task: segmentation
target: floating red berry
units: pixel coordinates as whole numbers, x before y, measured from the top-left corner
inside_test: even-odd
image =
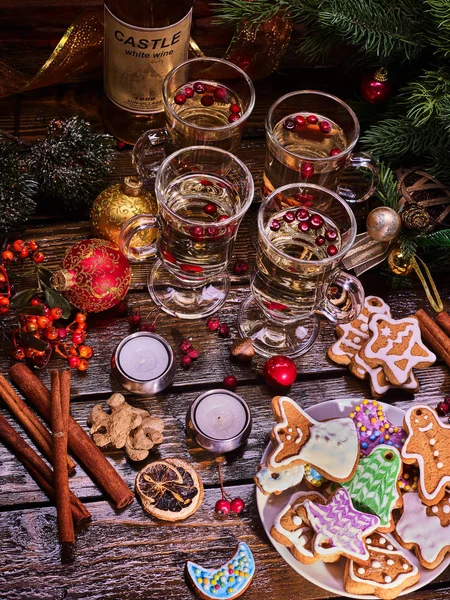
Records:
[[[295,219],[295,213],[292,211],[287,211],[283,216],[284,221],[288,223],[292,223]]]
[[[279,221],[275,219],[274,219],[271,221],[270,228],[272,231],[277,231],[279,230],[281,226]]]
[[[342,150],[338,148],[334,148],[329,152],[330,157],[334,157],[338,155],[342,152]]]
[[[203,271],[203,267],[196,265],[186,264],[182,264],[181,266],[180,264],[180,268],[183,272],[190,273],[199,273]]]
[[[297,115],[294,120],[297,127],[303,127],[306,125],[306,121],[305,117],[301,116],[302,115]]]
[[[239,121],[241,117],[240,116],[239,114],[230,114],[228,118],[229,123],[233,123]]]
[[[274,387],[281,386],[287,387],[293,384],[296,378],[297,372],[295,364],[290,358],[280,355],[275,355],[267,360],[264,367],[264,376],[267,384]]]
[[[203,237],[204,231],[203,233],[203,228],[199,226],[192,226],[189,231],[192,238],[197,241],[200,241]]]
[[[292,131],[295,129],[296,125],[295,120],[291,118],[286,118],[283,123],[283,127],[285,130]]]
[[[314,167],[312,163],[308,162],[304,162],[301,167],[301,174],[302,178],[307,179],[311,178],[314,174]]]
[[[337,254],[338,250],[336,246],[334,245],[329,245],[327,249],[327,252],[329,256],[334,256]]]
[[[322,133],[323,133],[327,134],[331,132],[332,127],[330,122],[326,121],[320,121],[319,123],[319,127]]]
[[[223,383],[224,388],[227,389],[231,391],[235,391],[237,387],[238,383],[238,381],[236,377],[232,375],[229,375],[224,378]]]
[[[204,212],[209,215],[215,215],[217,212],[217,208],[216,204],[212,202],[208,202],[204,207]]]
[[[245,502],[240,498],[236,498],[231,501],[230,507],[232,512],[236,514],[240,514],[245,507]]]
[[[194,82],[193,88],[196,93],[203,94],[206,90],[206,85],[201,82],[196,82],[195,84]]]
[[[208,95],[203,96],[201,99],[201,104],[206,107],[209,107],[213,105],[214,103],[214,98],[213,96],[208,94]]]
[[[328,241],[332,241],[336,240],[337,236],[337,231],[334,229],[330,229],[332,228],[328,229],[327,229],[325,233],[325,236]]]
[[[168,262],[174,264],[177,262],[175,258],[171,253],[164,249],[161,249],[161,253],[164,259]]]
[[[318,246],[323,246],[325,244],[326,240],[324,236],[318,236],[315,241],[315,244]]]
[[[231,113],[236,114],[240,113],[241,111],[241,110],[240,106],[236,104],[232,104],[229,109]]]
[[[294,194],[294,200],[297,202],[306,206],[312,206],[314,198],[315,197],[311,194],[307,193],[298,193]]]
[[[180,360],[180,365],[181,363],[182,368],[187,369],[189,368],[192,362],[192,360],[189,356],[185,355],[183,355]]]
[[[230,333],[230,329],[228,324],[224,323],[223,323],[219,325],[218,332],[221,337],[229,337]]]
[[[324,222],[323,218],[319,215],[316,214],[311,216],[309,220],[309,224],[312,229],[318,229],[322,227]]]
[[[248,269],[248,262],[244,260],[238,260],[235,264],[233,268],[233,272],[237,275],[241,275],[246,273]]]
[[[223,88],[219,87],[214,90],[214,96],[217,101],[222,103],[226,103],[229,101],[229,97],[228,92]]]
[[[185,339],[183,339],[180,344],[179,347],[180,351],[184,353],[185,353],[190,349],[192,348],[192,344],[189,340]]]
[[[318,121],[318,117],[316,115],[310,114],[312,115],[308,115],[306,119],[309,124],[316,124]]]
[[[188,98],[192,98],[194,94],[194,91],[192,87],[186,87],[183,91],[183,92],[187,99]]]
[[[181,93],[180,93],[175,96],[174,100],[177,105],[183,105],[186,101],[187,98],[186,98],[185,94]]]
[[[296,219],[300,221],[307,221],[309,218],[309,213],[306,209],[300,208],[296,213]]]
[[[207,322],[206,325],[209,330],[214,331],[218,330],[220,325],[220,322],[218,318],[210,317]]]
[[[231,507],[230,502],[224,498],[218,500],[215,505],[215,512],[221,515],[226,515],[230,513]]]
[[[201,179],[203,180],[200,180],[200,184],[205,187],[211,186],[214,184],[209,180],[205,179]]]
[[[298,224],[298,229],[303,232],[306,232],[310,229],[308,221],[303,221]]]

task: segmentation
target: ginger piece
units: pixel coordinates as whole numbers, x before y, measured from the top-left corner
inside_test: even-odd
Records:
[[[159,418],[153,417],[145,410],[133,407],[126,402],[122,394],[114,393],[106,402],[110,409],[110,413],[106,412],[101,405],[94,406],[89,417],[88,422],[94,443],[101,448],[110,445],[118,449],[124,449],[131,460],[144,460],[153,446],[162,442],[163,438],[164,422]]]

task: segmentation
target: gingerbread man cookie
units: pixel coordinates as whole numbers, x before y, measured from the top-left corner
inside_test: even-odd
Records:
[[[422,502],[428,505],[434,504],[444,497],[447,486],[450,486],[450,426],[441,422],[435,410],[425,405],[416,405],[409,409],[405,416],[405,425],[408,435],[402,450],[402,456],[405,463],[418,465],[419,471],[419,481],[418,492]]]
[[[264,465],[260,465],[257,473],[254,478],[255,483],[264,495],[274,494],[278,495],[287,490],[301,483],[305,473],[305,467],[302,465],[298,465],[278,471],[272,469]]]
[[[316,421],[309,416],[290,398],[285,396],[278,396],[272,399],[273,412],[278,424],[272,429],[271,438],[275,448],[269,456],[267,463],[268,468],[277,470],[295,465],[308,463],[327,479],[336,482],[346,481],[351,478],[356,468],[359,456],[359,445],[355,425],[350,418],[339,418],[323,422]]]
[[[351,480],[341,484],[348,492],[355,507],[365,512],[377,515],[380,519],[379,531],[384,532],[393,531],[395,524],[391,512],[402,505],[402,499],[398,489],[398,479],[402,470],[402,462],[400,454],[397,449],[387,445],[380,445],[372,450],[370,454],[360,459],[355,474]]]
[[[380,314],[374,314],[370,320],[369,325],[370,338],[359,352],[362,359],[371,367],[381,367],[388,381],[396,386],[405,384],[410,377],[412,368],[425,368],[435,363],[436,357],[422,342],[417,318],[412,317],[396,320],[386,315]]]
[[[307,500],[304,503],[308,519],[315,533],[312,549],[315,555],[325,562],[334,562],[336,557],[343,556],[353,559],[365,561],[369,560],[369,553],[366,547],[364,539],[376,530],[380,524],[380,520],[377,516],[368,514],[355,509],[348,492],[343,488],[339,488],[330,498],[327,504],[323,505]]]
[[[417,583],[420,577],[419,569],[410,562],[403,552],[389,540],[379,533],[375,532],[365,541],[369,552],[369,564],[350,560],[346,564],[344,576],[344,586],[346,591],[352,594],[373,594],[383,600],[393,600],[404,590]]]
[[[404,506],[402,515],[396,526],[396,538],[406,549],[414,549],[421,564],[428,569],[433,569],[439,565],[450,550],[450,530],[446,508],[450,508],[448,494],[434,506],[427,506],[422,503],[418,494],[414,492],[409,492],[403,495]]]
[[[374,296],[366,296],[364,306],[359,316],[349,323],[337,326],[336,332],[340,338],[328,349],[328,357],[337,364],[346,365],[350,364],[352,358],[366,341],[369,337],[368,329],[368,323],[372,314],[381,314],[390,315],[390,308],[381,298]]]
[[[306,516],[306,510],[300,510],[306,500],[311,500],[319,504],[326,504],[326,498],[321,494],[317,492],[298,492],[292,496],[287,504],[277,516],[271,529],[271,536],[278,542],[287,547],[298,561],[304,564],[314,564],[318,559],[314,554],[312,550],[312,540],[314,533]]]

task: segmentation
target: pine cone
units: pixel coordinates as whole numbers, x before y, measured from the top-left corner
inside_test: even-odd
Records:
[[[413,204],[408,206],[402,211],[401,216],[404,226],[408,229],[416,231],[423,231],[430,226],[430,218],[428,213],[421,207],[417,205]]]

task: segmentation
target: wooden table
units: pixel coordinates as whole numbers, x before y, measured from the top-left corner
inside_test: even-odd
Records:
[[[72,490],[85,502],[93,516],[92,522],[78,530],[74,562],[61,563],[57,539],[55,510],[20,463],[0,444],[0,597],[6,600],[119,599],[127,600],[150,599],[184,600],[195,597],[184,582],[183,569],[187,559],[214,566],[228,559],[238,540],[247,542],[254,553],[258,572],[246,595],[246,599],[307,600],[333,597],[293,572],[274,550],[264,532],[257,513],[253,476],[257,469],[273,421],[270,405],[272,393],[261,377],[248,367],[231,363],[229,355],[230,339],[222,339],[208,330],[203,322],[184,322],[163,314],[158,322],[158,331],[176,350],[182,337],[192,338],[201,355],[188,373],[179,369],[172,387],[152,398],[126,398],[165,420],[164,442],[151,453],[151,458],[180,457],[190,461],[200,472],[205,485],[205,498],[196,515],[177,525],[159,523],[147,515],[137,501],[121,512],[115,511],[79,466],[70,480]],[[234,374],[239,380],[238,392],[246,399],[252,411],[254,426],[246,447],[227,456],[215,456],[194,445],[185,434],[185,415],[190,402],[203,390],[218,387],[227,374]],[[32,140],[42,134],[49,119],[81,111],[99,131],[102,127],[99,111],[101,81],[55,87],[0,101],[0,128]],[[111,312],[89,316],[88,342],[96,350],[87,373],[73,375],[72,415],[84,429],[91,407],[119,389],[110,374],[110,357],[115,346],[129,332],[128,318]],[[330,399],[349,398],[359,400],[369,394],[369,386],[327,360],[325,351],[334,338],[332,325],[323,322],[318,340],[310,352],[297,360],[299,376],[290,393],[304,408]],[[311,86],[312,75],[280,73],[256,85],[258,100],[239,153],[254,175],[257,189],[260,185],[265,150],[263,117],[275,98],[292,89]],[[89,236],[89,220],[76,222],[53,216],[33,219],[26,233],[26,239],[38,239],[46,255],[46,266],[56,268],[69,244]],[[249,292],[249,280],[254,254],[249,241],[249,229],[255,221],[256,211],[253,207],[243,221],[229,271],[237,259],[250,259],[250,272],[244,276],[232,276],[232,290],[219,316],[231,326],[232,337],[236,335],[236,314],[241,303]],[[420,285],[393,290],[383,275],[369,274],[362,278],[367,293],[379,293],[391,306],[394,316],[407,316],[421,307],[429,308]],[[385,399],[402,408],[419,401],[434,405],[445,395],[450,395],[450,373],[441,363],[417,373],[422,389],[413,397],[401,392],[390,392]],[[221,463],[227,491],[243,498],[247,506],[241,516],[221,520],[214,514],[214,504],[220,496],[216,464]],[[145,287],[149,264],[133,267],[133,282],[127,298],[130,310],[140,308],[143,314],[153,308]],[[445,571],[432,585],[411,595],[413,599],[438,600],[450,597],[450,570]],[[106,453],[109,460],[132,488],[139,465],[131,464],[120,451]],[[117,152],[113,182],[131,173],[130,151]],[[12,363],[9,345],[3,340],[0,350],[0,371],[5,374]],[[443,299],[449,298],[450,280],[438,282]],[[313,83],[320,89],[328,88],[322,73]],[[43,381],[49,385],[49,368],[41,373]],[[7,410],[0,410],[19,429]],[[65,366],[60,360],[50,365]]]

